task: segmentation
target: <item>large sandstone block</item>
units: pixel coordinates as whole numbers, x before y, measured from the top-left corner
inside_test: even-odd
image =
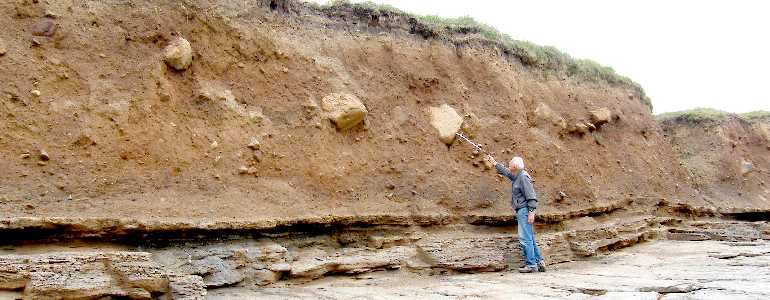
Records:
[[[438,107],[430,107],[431,125],[438,130],[439,139],[446,144],[450,144],[454,141],[456,133],[460,130],[464,119],[458,114],[454,108],[446,104],[444,104]]]
[[[604,107],[606,108],[601,108],[590,112],[591,116],[591,122],[595,125],[601,125],[610,121],[611,117],[611,112],[608,108]]]
[[[335,93],[325,96],[321,101],[321,107],[325,114],[336,126],[339,130],[343,130],[351,128],[363,121],[368,112],[365,106],[358,98],[353,95],[344,93]]]

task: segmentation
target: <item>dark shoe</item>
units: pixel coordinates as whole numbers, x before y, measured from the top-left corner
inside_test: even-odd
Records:
[[[527,267],[529,266],[525,266],[518,269],[519,274],[520,273],[533,273],[538,272],[538,268],[537,267],[533,268]]]
[[[545,265],[543,261],[542,261],[537,264],[538,272],[546,272],[546,270]]]

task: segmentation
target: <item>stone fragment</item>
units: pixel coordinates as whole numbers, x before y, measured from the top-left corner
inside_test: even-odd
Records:
[[[173,276],[169,276],[169,287],[172,300],[204,300],[207,292],[205,284],[202,277],[195,275],[185,275],[181,276],[175,275]]]
[[[257,170],[255,167],[240,166],[238,170],[239,174],[244,175],[251,175],[256,174]]]
[[[260,150],[255,150],[252,156],[255,161],[258,162],[258,163],[263,161],[264,159],[264,153]]]
[[[343,130],[351,128],[363,121],[368,112],[365,106],[358,98],[353,95],[344,93],[335,93],[325,96],[321,101],[321,107],[325,114],[336,126],[339,130]]]
[[[243,274],[232,268],[229,263],[217,256],[211,255],[200,259],[192,261],[187,268],[192,274],[202,276],[206,287],[218,287],[232,285],[242,281],[244,278]]]
[[[749,161],[745,160],[742,160],[741,163],[741,174],[744,175],[745,175],[753,171],[754,167],[753,163]]]
[[[44,36],[49,37],[54,35],[58,27],[58,26],[53,20],[49,19],[44,19],[39,22],[35,23],[30,29],[33,36]]]
[[[7,49],[5,44],[3,40],[1,38],[0,40],[0,56],[4,56],[7,52]]]
[[[207,288],[228,286],[236,284],[244,280],[244,275],[236,270],[230,269],[225,269],[203,277],[205,284]]]
[[[604,107],[596,110],[590,111],[591,117],[591,122],[597,126],[607,123],[611,120],[611,112],[608,108]]]
[[[38,90],[34,90],[30,91],[31,94],[36,97],[40,97],[41,96],[41,92]]]
[[[570,132],[572,132],[580,134],[585,134],[589,132],[589,127],[585,124],[580,122],[575,124],[570,128]]]
[[[290,272],[291,270],[291,265],[287,263],[277,263],[269,265],[267,269],[271,271],[278,272]]]
[[[247,146],[249,148],[253,150],[257,150],[260,148],[260,144],[259,140],[255,137],[252,137],[249,142]]]
[[[207,256],[201,259],[195,260],[190,263],[189,269],[192,274],[201,275],[206,275],[214,273],[218,271],[226,268],[226,264],[224,260],[216,256]]]
[[[447,104],[444,104],[438,107],[430,107],[431,124],[438,132],[440,141],[446,144],[450,144],[454,141],[456,134],[461,128],[464,119],[456,112],[456,110]]]
[[[50,157],[46,150],[41,149],[39,153],[39,157],[41,161],[46,161],[50,160]]]
[[[561,191],[560,190],[557,197],[557,201],[563,201],[567,196],[565,192]]]
[[[271,284],[276,282],[281,278],[281,273],[265,269],[254,269],[249,271],[247,275],[256,285],[263,286]]]
[[[164,57],[165,61],[169,66],[178,71],[182,71],[187,69],[191,65],[193,58],[192,53],[192,49],[190,43],[185,39],[181,37],[177,37],[170,42],[168,46],[164,50]]]
[[[470,138],[474,138],[481,129],[481,121],[474,113],[468,113],[463,116],[463,120],[461,128],[466,135]]]

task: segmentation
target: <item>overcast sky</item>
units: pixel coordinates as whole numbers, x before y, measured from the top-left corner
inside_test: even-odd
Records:
[[[428,0],[376,0],[373,2],[386,3],[413,13],[455,17],[468,15],[479,21],[493,26],[514,38],[553,46],[575,57],[591,59],[612,68],[642,85],[652,101],[656,113],[700,107],[710,107],[737,113],[758,110],[770,110],[770,2],[742,0],[723,1],[669,0],[626,1],[598,0],[529,0],[525,1],[483,0],[470,1]]]

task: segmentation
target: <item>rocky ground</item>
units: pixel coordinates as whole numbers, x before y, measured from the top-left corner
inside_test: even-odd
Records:
[[[646,243],[591,260],[571,262],[550,266],[546,273],[522,274],[511,271],[495,273],[470,274],[447,276],[426,276],[394,271],[381,271],[353,277],[332,277],[306,284],[258,289],[233,288],[216,290],[209,293],[209,299],[243,299],[248,298],[271,299],[620,299],[767,299],[770,295],[767,287],[770,282],[770,242],[671,241],[667,240]]]
[[[379,278],[377,274],[398,274],[367,282],[384,291],[330,288],[327,294],[369,293],[366,297],[389,294],[399,284],[391,278],[414,278],[426,285],[405,290],[405,297],[417,296],[421,290],[428,295],[442,292],[435,282],[453,282],[458,274],[497,271],[508,272],[521,265],[521,255],[511,228],[498,228],[481,225],[469,228],[452,225],[443,227],[371,227],[262,233],[221,233],[219,237],[203,236],[183,238],[183,233],[176,233],[174,239],[145,236],[141,239],[97,243],[93,241],[60,243],[55,240],[9,244],[0,248],[0,291],[12,298],[37,299],[124,297],[135,299],[165,298],[176,299],[199,299],[223,296],[240,297],[238,293],[251,293],[251,297],[264,294],[277,296],[301,296],[328,277]],[[638,288],[652,288],[654,282],[660,289],[692,283],[703,272],[711,272],[721,264],[704,265],[705,271],[686,268],[687,262],[676,260],[703,253],[701,244],[678,243],[672,241],[714,241],[722,243],[706,243],[715,258],[763,265],[770,238],[770,223],[711,220],[686,220],[667,217],[641,217],[627,216],[602,222],[587,216],[560,229],[543,227],[538,241],[550,266],[559,271],[546,274],[554,280],[542,291],[544,296],[558,296],[590,287],[568,285],[581,273],[572,270],[599,269],[602,264],[619,260],[591,258],[650,240],[664,240],[673,242],[661,243],[660,250],[656,259],[637,267],[650,269],[651,273],[628,273],[634,270],[622,263],[604,271],[605,282],[597,281],[596,290],[583,292],[601,293],[613,291],[635,291],[636,284],[647,284]],[[457,292],[478,295],[480,287],[459,286]],[[649,254],[649,246],[629,253]],[[731,272],[723,280],[741,280]],[[595,280],[601,276],[589,272],[584,275]],[[663,267],[668,264],[681,265],[680,269]],[[508,287],[504,280],[494,291]],[[656,269],[665,269],[673,273],[658,273]],[[606,284],[623,283],[610,289]],[[495,274],[477,278],[497,278]],[[684,245],[694,249],[687,253]]]

